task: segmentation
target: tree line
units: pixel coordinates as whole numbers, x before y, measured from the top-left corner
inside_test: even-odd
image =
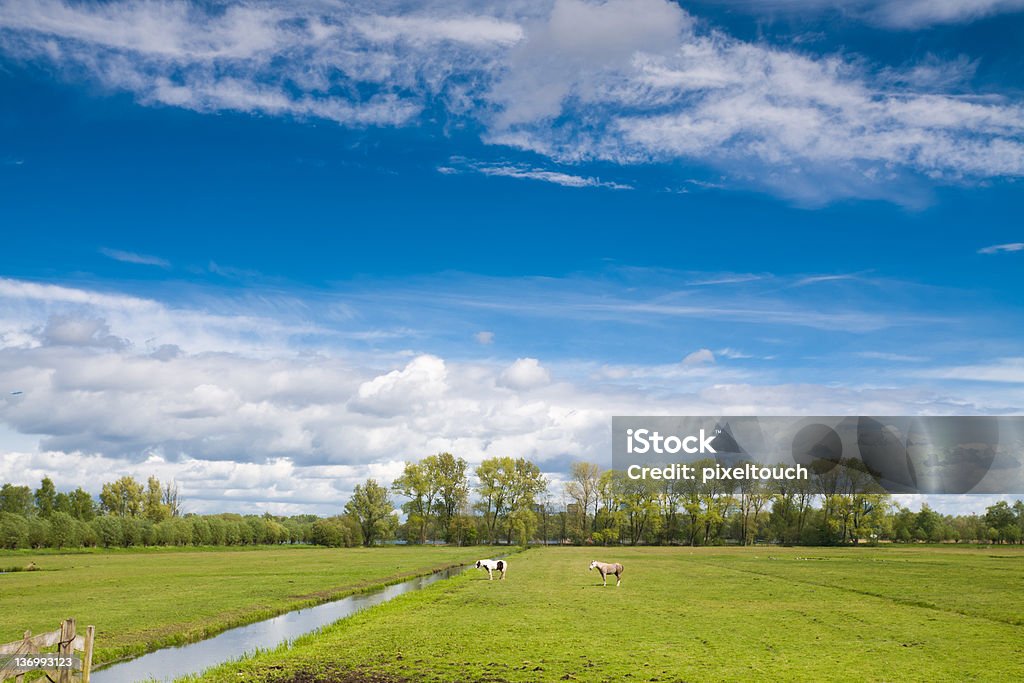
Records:
[[[946,542],[1021,543],[1024,539],[1024,503],[1001,501],[989,507],[983,515],[942,515],[925,505],[916,513],[893,502],[856,463],[814,469],[811,479],[784,482],[671,480],[632,480],[620,472],[584,462],[572,463],[569,479],[555,492],[536,464],[524,458],[494,457],[473,466],[447,452],[404,463],[403,471],[388,487],[371,478],[358,485],[337,515],[329,517],[221,514],[210,515],[184,514],[177,486],[151,477],[144,484],[128,476],[102,485],[98,499],[81,488],[60,493],[47,476],[36,490],[8,483],[0,487],[0,548],[37,548],[281,544],[312,544],[343,547],[391,542],[468,544],[527,543],[710,545],[767,543],[825,545],[891,542]]]
[[[601,471],[596,463],[574,462],[564,488],[561,536],[579,544],[673,544],[698,545],[772,543],[788,545],[833,545],[886,542],[952,542],[1021,543],[1024,538],[1024,501],[1000,501],[988,507],[983,515],[942,515],[925,504],[917,513],[898,504],[876,483],[861,461],[847,460],[837,463],[814,463],[807,480],[771,481],[752,479],[725,482],[718,480],[631,480],[618,470]],[[715,464],[711,459],[693,463],[697,469]]]

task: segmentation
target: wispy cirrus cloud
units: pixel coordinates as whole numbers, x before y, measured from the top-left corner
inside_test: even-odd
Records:
[[[677,4],[662,0],[561,1],[455,4],[427,1],[416,3],[231,2],[215,7],[132,0],[98,4],[0,1],[0,48],[8,57],[53,65],[69,80],[97,82],[109,90],[132,93],[141,104],[330,120],[346,126],[408,126],[429,124],[439,108],[454,122],[472,123],[487,143],[542,155],[565,168],[540,168],[535,164],[496,164],[479,170],[496,176],[527,178],[574,187],[609,185],[571,168],[591,160],[631,166],[685,162],[715,169],[731,187],[753,186],[811,206],[844,197],[870,197],[914,205],[925,200],[907,186],[1024,176],[1024,109],[1015,95],[972,94],[966,84],[973,62],[944,63],[933,56],[898,69],[874,67],[857,57],[811,55],[791,46],[744,41],[705,24]],[[861,11],[884,13],[894,25],[917,17],[950,18],[1014,9],[1015,0],[967,3],[896,3],[861,5]]]
[[[909,30],[920,29],[938,25],[966,23],[1001,14],[1024,11],[1024,0],[902,0],[895,2],[884,0],[723,0],[729,5],[753,13],[762,14],[786,12],[804,14],[825,11],[835,11],[845,16],[888,29]]]
[[[461,159],[455,159],[448,165],[439,167],[438,171],[445,174],[454,174],[468,172],[474,172],[490,176],[532,180],[556,184],[566,187],[581,188],[589,187],[622,190],[634,189],[631,185],[609,181],[604,181],[599,178],[534,167],[526,164],[477,162]]]
[[[950,366],[920,371],[916,376],[936,379],[969,381],[995,383],[1024,384],[1024,357],[1009,357],[996,359],[991,362]]]
[[[170,262],[165,259],[159,257],[121,250],[108,248],[104,247],[99,250],[101,254],[117,261],[134,264],[155,266],[168,270],[171,266]]]
[[[993,245],[979,249],[977,253],[988,255],[1002,253],[1009,253],[1021,251],[1024,251],[1024,242],[1016,242],[1014,243],[1008,243]]]

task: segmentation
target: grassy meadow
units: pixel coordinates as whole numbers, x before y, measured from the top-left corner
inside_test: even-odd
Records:
[[[1024,680],[1024,550],[1018,547],[966,548],[945,546],[864,548],[695,548],[535,549],[511,557],[507,581],[487,582],[485,573],[472,571],[358,614],[284,648],[210,670],[201,680],[205,683],[225,681],[375,681],[748,681],[995,681]],[[591,558],[625,564],[622,587],[601,587],[598,574],[586,571]]]
[[[102,663],[165,646],[198,640],[225,629],[431,571],[476,560],[481,548],[389,547],[368,549],[277,546],[203,549],[164,548],[67,552],[0,551],[0,569],[23,567],[33,562],[42,570],[0,574],[0,643],[18,640],[26,629],[36,633],[55,630],[63,618],[75,617],[80,628],[90,624],[97,627],[97,647],[94,662]]]

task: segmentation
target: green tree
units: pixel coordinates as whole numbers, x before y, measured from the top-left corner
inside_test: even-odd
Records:
[[[49,523],[49,531],[48,546],[60,549],[66,546],[71,546],[76,544],[76,529],[74,517],[65,512],[55,510],[50,515],[48,519]]]
[[[388,496],[388,489],[380,485],[373,479],[368,479],[364,484],[356,486],[350,499],[345,506],[345,512],[357,520],[360,527],[365,545],[370,546],[379,540],[386,540],[392,536],[398,524],[398,519],[394,512],[394,508]]]
[[[469,486],[467,475],[468,463],[463,459],[454,457],[451,453],[444,452],[427,457],[424,462],[428,477],[432,481],[437,492],[435,502],[435,516],[442,535],[446,541],[450,542],[454,539],[451,526],[454,519],[468,502]]]
[[[107,515],[103,515],[95,518],[92,522],[91,525],[96,535],[98,544],[106,548],[122,545],[122,533],[121,526],[117,518]]]
[[[35,491],[34,496],[37,511],[40,516],[45,518],[49,517],[56,508],[56,502],[57,492],[53,481],[48,477],[44,477],[41,481],[40,487]]]
[[[1014,511],[1006,501],[999,501],[993,505],[986,508],[985,521],[989,528],[996,530],[997,534],[997,538],[999,542],[1012,542],[1017,540],[1017,520]]]
[[[104,484],[100,496],[101,505],[105,512],[120,517],[133,517],[139,515],[143,504],[143,486],[130,476],[125,476],[114,482]]]
[[[0,512],[5,512],[18,515],[25,517],[29,516],[33,510],[33,498],[31,489],[27,486],[15,486],[6,482],[0,489]]]
[[[79,487],[67,495],[69,503],[69,510],[65,510],[73,517],[78,520],[85,521],[90,521],[96,516],[96,504],[91,494]]]
[[[169,506],[163,502],[163,492],[160,481],[154,476],[150,476],[148,480],[146,489],[142,495],[142,508],[144,517],[154,523],[158,523],[170,517],[171,515]]]
[[[592,530],[587,521],[589,511],[593,506],[593,514],[592,521],[596,524],[599,501],[598,488],[600,476],[600,469],[597,464],[586,462],[572,462],[570,472],[571,479],[565,485],[565,492],[575,505],[576,517],[574,525],[581,537],[586,537],[588,531]]]
[[[496,457],[485,460],[477,467],[476,472],[479,482],[478,490],[481,500],[479,507],[483,513],[490,543],[496,542],[498,530],[504,528],[506,532],[506,543],[511,544],[517,525],[509,522],[511,517],[523,510],[532,511],[536,499],[546,488],[546,483],[537,465],[523,458]]]
[[[418,463],[406,462],[403,472],[392,484],[392,490],[410,500],[401,506],[407,517],[407,524],[415,530],[415,539],[421,544],[426,542],[435,502],[438,492],[437,483],[429,469],[424,463]]]
[[[657,484],[652,480],[623,477],[621,481],[621,492],[629,543],[636,546],[647,534],[656,533],[661,521],[657,499]]]
[[[914,530],[914,535],[916,539],[933,542],[941,541],[942,517],[925,503],[915,517]]]
[[[39,517],[32,517],[27,520],[29,537],[28,538],[28,546],[31,548],[41,548],[46,547],[49,537],[49,524],[47,519]]]
[[[7,549],[15,549],[27,547],[29,542],[29,524],[23,516],[9,512],[0,512],[0,547]]]

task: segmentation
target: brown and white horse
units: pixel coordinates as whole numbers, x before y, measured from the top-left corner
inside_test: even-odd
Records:
[[[504,579],[507,569],[507,561],[503,560],[497,560],[485,559],[483,560],[478,560],[474,566],[478,569],[485,568],[488,572],[489,580],[493,580],[493,571],[499,571],[501,575],[499,579]]]
[[[603,585],[607,586],[607,575],[614,575],[617,581],[616,586],[621,585],[621,575],[623,571],[623,565],[615,563],[603,563],[595,560],[591,564],[589,570],[598,569],[602,577]]]

